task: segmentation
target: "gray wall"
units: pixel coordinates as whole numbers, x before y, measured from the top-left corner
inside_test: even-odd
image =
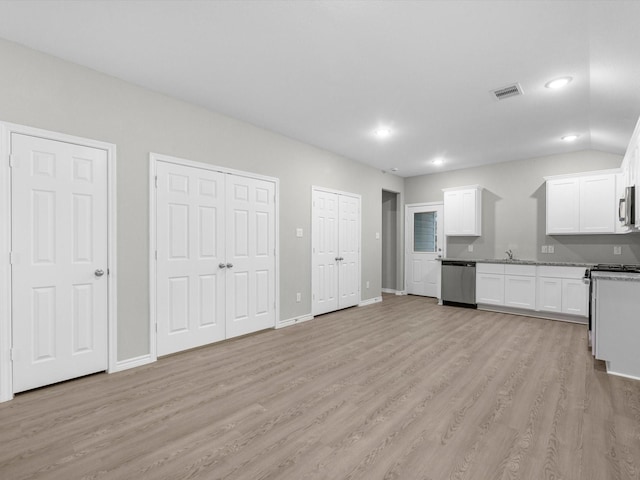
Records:
[[[545,236],[545,210],[546,206],[544,176],[618,168],[622,160],[621,156],[594,151],[583,151],[574,153],[495,164],[486,166],[409,178],[405,182],[405,197],[407,203],[442,201],[443,197],[442,188],[478,184],[483,186],[482,237],[449,237],[447,244],[447,256],[453,258],[476,259],[505,257],[505,250],[512,249],[517,258],[556,261],[568,261],[604,263],[640,263],[640,233],[623,235],[589,235]],[[554,245],[555,254],[542,254],[539,249],[543,245]],[[613,255],[613,245],[622,245],[622,255]],[[473,244],[474,252],[468,252],[469,244]]]
[[[0,39],[0,58],[3,64],[0,79],[0,120],[113,143],[117,145],[118,309],[118,359],[123,360],[146,354],[149,350],[148,339],[148,155],[154,152],[280,178],[280,238],[281,320],[310,314],[311,274],[310,231],[311,225],[311,186],[316,185],[356,193],[362,195],[362,300],[381,295],[381,242],[375,238],[381,230],[381,189],[403,192],[403,179],[250,125],[142,88]],[[296,303],[295,292],[302,292],[302,302]],[[301,227],[305,234],[297,239],[295,231]],[[371,288],[363,288],[368,280]]]

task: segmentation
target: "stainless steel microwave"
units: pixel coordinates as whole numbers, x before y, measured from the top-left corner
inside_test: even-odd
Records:
[[[619,220],[626,226],[635,227],[635,186],[628,186],[625,190],[625,196],[619,200]]]

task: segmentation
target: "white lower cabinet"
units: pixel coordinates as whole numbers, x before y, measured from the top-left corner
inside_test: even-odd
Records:
[[[537,310],[544,311],[562,313],[562,278],[542,277],[537,277],[537,290],[538,294],[537,305]]]
[[[562,313],[583,316],[588,316],[588,285],[581,279],[562,279]]]
[[[504,275],[500,274],[484,273],[476,272],[476,299],[477,303],[498,305],[504,305]]]
[[[536,280],[535,276],[523,276],[505,275],[505,305],[511,307],[535,310],[536,302]]]
[[[549,266],[543,265],[500,264],[476,263],[476,302],[481,305],[492,306],[502,306],[522,310],[530,310],[583,317],[588,317],[588,285],[583,281],[584,267]]]

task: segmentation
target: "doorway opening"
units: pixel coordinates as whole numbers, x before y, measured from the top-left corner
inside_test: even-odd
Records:
[[[402,242],[400,227],[400,215],[399,210],[400,198],[399,193],[390,191],[382,190],[382,218],[381,237],[382,259],[382,278],[381,282],[382,292],[387,293],[400,293],[404,290],[402,268],[402,260],[400,255]]]

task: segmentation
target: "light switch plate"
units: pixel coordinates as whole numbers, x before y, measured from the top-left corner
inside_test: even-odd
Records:
[[[614,255],[621,255],[622,251],[622,247],[620,246],[614,246]]]
[[[549,245],[548,248],[548,253],[553,254],[554,252],[554,247],[553,245]]]
[[[301,228],[297,228],[296,231],[296,237],[303,237],[303,229]]]
[[[469,246],[468,244],[468,252],[473,252],[474,247],[471,243]]]
[[[547,245],[543,245],[542,247],[541,245],[541,253],[548,253],[548,247]]]
[[[379,240],[380,238],[380,233],[378,232],[376,232],[375,237],[376,240]]]

